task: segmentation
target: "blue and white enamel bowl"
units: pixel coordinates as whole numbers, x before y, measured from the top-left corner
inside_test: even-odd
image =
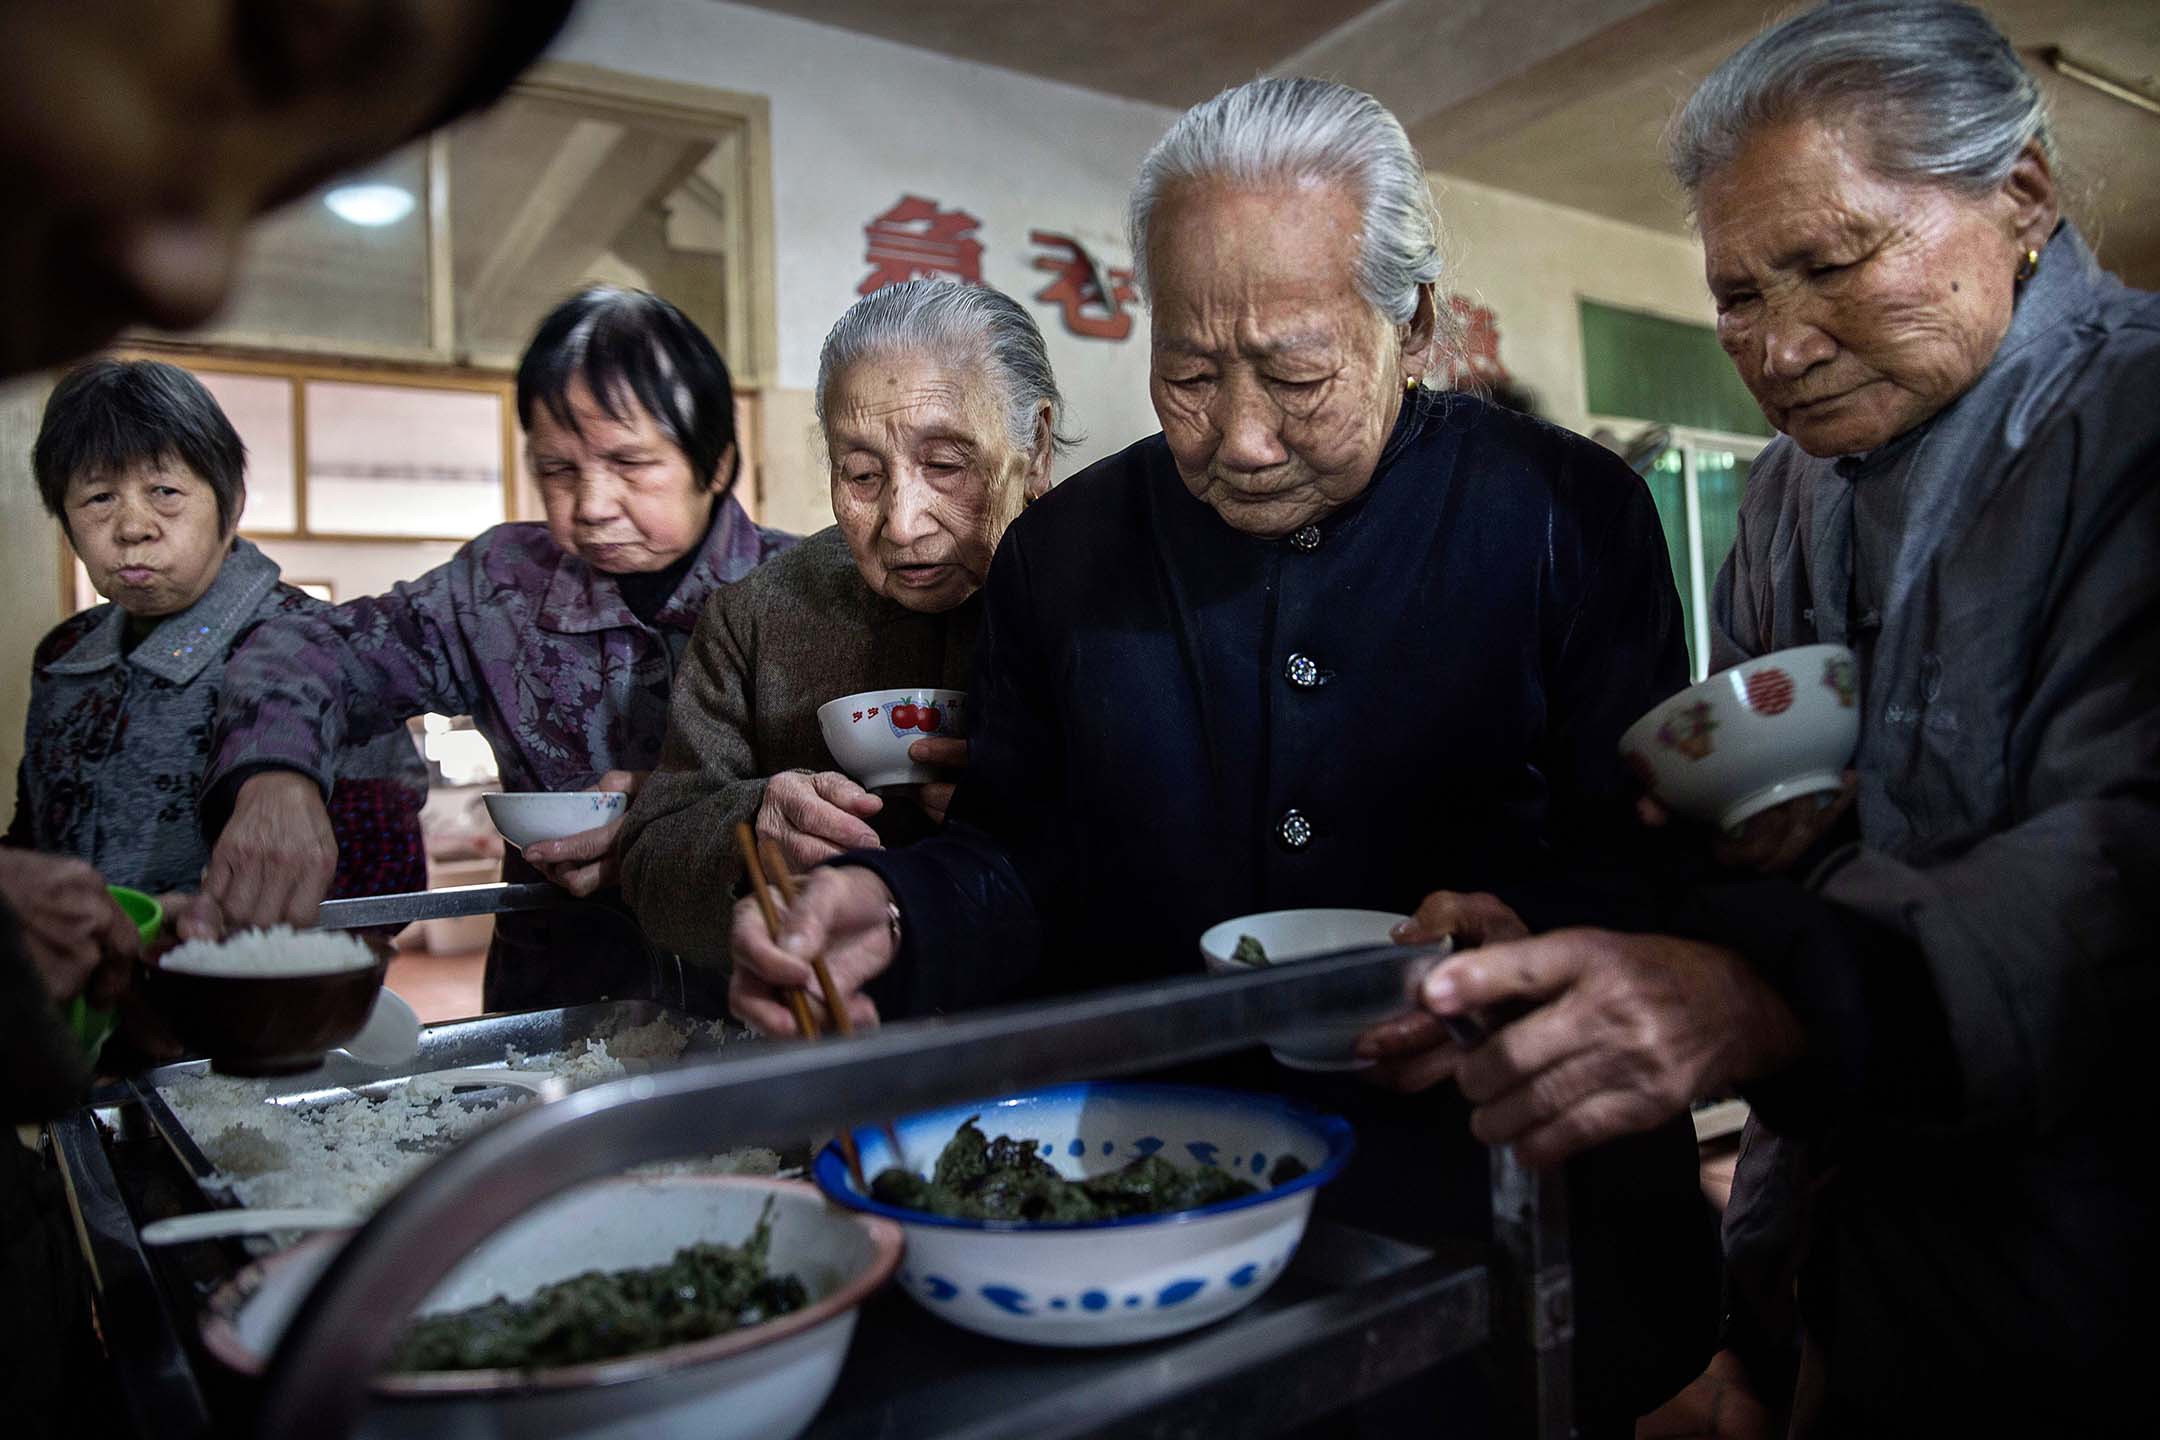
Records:
[[[1073,1178],[1102,1173],[1157,1151],[1181,1164],[1214,1163],[1265,1186],[1267,1173],[1286,1155],[1299,1160],[1307,1173],[1274,1189],[1199,1209],[1096,1223],[1031,1224],[953,1219],[885,1204],[857,1190],[835,1145],[823,1149],[813,1175],[828,1199],[900,1223],[908,1245],[899,1276],[902,1288],[933,1315],[994,1338],[1048,1346],[1119,1345],[1173,1335],[1219,1320],[1253,1302],[1285,1271],[1302,1237],[1318,1188],[1340,1173],[1354,1149],[1348,1123],[1271,1096],[1167,1085],[1090,1082],[920,1113],[895,1123],[905,1166],[927,1176],[956,1129],[973,1116],[987,1135],[1029,1139],[1062,1174]],[[854,1135],[868,1177],[897,1163],[880,1129],[867,1126]]]

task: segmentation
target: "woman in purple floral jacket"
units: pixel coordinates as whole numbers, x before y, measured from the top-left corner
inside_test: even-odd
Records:
[[[729,373],[708,339],[670,303],[643,292],[596,286],[566,301],[544,320],[519,367],[516,404],[547,520],[495,526],[444,565],[383,595],[264,624],[229,664],[204,803],[205,822],[218,834],[205,884],[229,919],[260,924],[310,921],[337,859],[323,810],[328,757],[352,738],[391,730],[420,712],[470,715],[495,752],[508,791],[633,790],[658,758],[678,664],[708,597],[793,541],[753,524],[730,493],[739,468]],[[484,989],[488,1009],[517,1009],[647,992],[651,964],[626,911],[508,915],[498,921]],[[575,894],[614,898],[619,822],[508,857],[507,879],[550,878]]]

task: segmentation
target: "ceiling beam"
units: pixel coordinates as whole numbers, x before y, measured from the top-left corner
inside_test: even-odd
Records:
[[[1645,67],[1672,67],[1707,46],[1737,44],[1762,23],[1768,0],[1583,0],[1526,7],[1520,0],[1386,0],[1275,66],[1275,73],[1328,75],[1374,94],[1402,120],[1430,168],[1445,169],[1450,157],[1465,155],[1565,105],[1638,77]]]

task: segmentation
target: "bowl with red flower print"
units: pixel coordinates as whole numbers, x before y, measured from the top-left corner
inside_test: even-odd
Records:
[[[927,738],[963,738],[966,732],[966,695],[962,690],[897,687],[842,696],[819,707],[818,718],[827,747],[841,771],[868,789],[925,782],[940,778],[938,769],[912,760],[908,752],[914,742]]]
[[[1620,754],[1659,801],[1672,810],[1732,830],[1757,813],[1787,801],[1840,788],[1857,743],[1859,720],[1858,672],[1852,652],[1841,645],[1820,644],[1770,652],[1713,675],[1657,705],[1623,734]]]

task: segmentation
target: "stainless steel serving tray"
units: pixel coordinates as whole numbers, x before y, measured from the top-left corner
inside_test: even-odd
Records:
[[[307,1110],[364,1099],[380,1100],[418,1076],[446,1070],[505,1065],[513,1049],[526,1058],[573,1055],[591,1039],[613,1040],[627,1032],[660,1020],[686,1033],[687,1043],[679,1058],[617,1057],[631,1074],[669,1067],[681,1058],[712,1055],[727,1044],[759,1044],[749,1033],[729,1023],[702,1019],[642,999],[480,1017],[423,1027],[419,1051],[409,1063],[394,1067],[370,1066],[337,1050],[315,1071],[258,1081],[267,1103]],[[195,1180],[203,1208],[230,1208],[239,1203],[216,1181],[217,1170],[163,1093],[176,1082],[207,1073],[209,1062],[198,1060],[161,1067],[101,1091],[91,1103],[109,1116],[131,1101]],[[453,1103],[479,1107],[522,1097],[522,1093],[502,1088],[460,1090]],[[785,1164],[805,1163],[808,1146],[782,1157]]]

